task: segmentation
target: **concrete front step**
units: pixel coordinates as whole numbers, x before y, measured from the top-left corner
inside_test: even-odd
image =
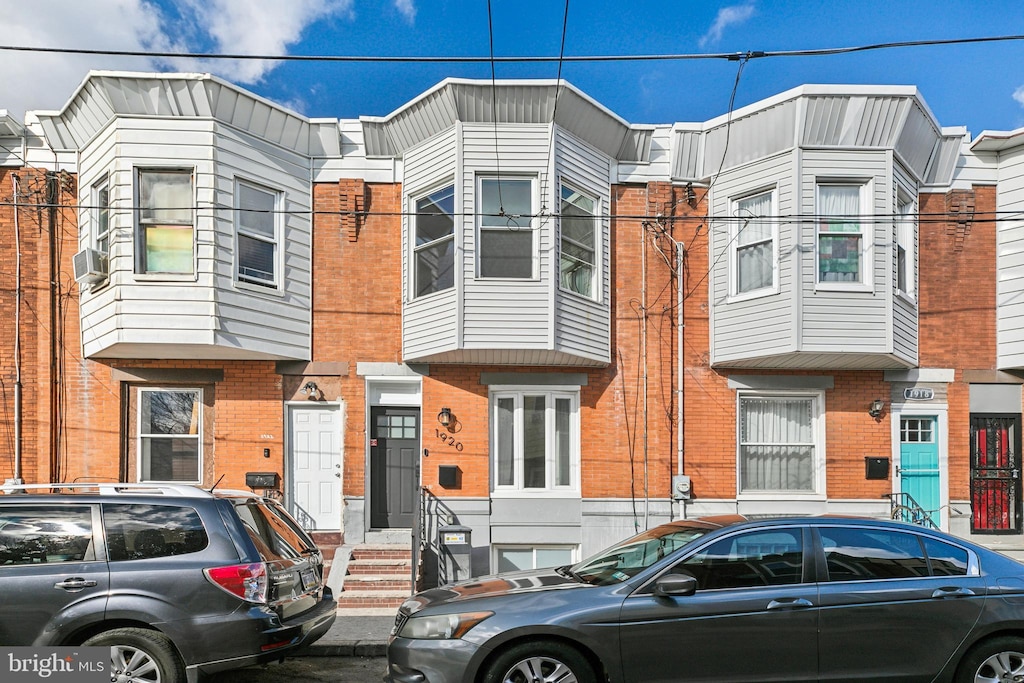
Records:
[[[409,590],[400,590],[388,589],[386,590],[360,590],[352,591],[346,590],[336,596],[339,609],[360,608],[398,608],[411,594]]]
[[[407,559],[361,559],[357,560],[350,560],[348,564],[348,571],[350,575],[371,573],[376,574],[385,574],[410,575],[411,571],[411,560]]]
[[[411,578],[394,575],[350,574],[346,579],[344,587],[344,593],[368,590],[384,589],[409,590],[411,585]]]

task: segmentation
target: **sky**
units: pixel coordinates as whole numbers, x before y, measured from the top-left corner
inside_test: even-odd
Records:
[[[632,55],[694,55],[820,49],[900,42],[1024,35],[1024,1],[1015,0],[734,0],[725,2],[665,0],[490,0],[490,20],[487,0],[33,0],[0,0],[0,46],[183,53],[387,57],[489,57],[492,48],[496,57],[551,57],[553,61],[494,64],[495,78],[557,78],[563,35],[565,56]],[[807,83],[916,85],[941,126],[966,126],[974,136],[985,130],[1006,131],[1024,127],[1024,40],[898,48],[832,56],[792,56],[733,61],[722,59],[562,62],[560,76],[630,123],[645,124],[705,121],[728,112],[734,88],[737,108]],[[354,118],[389,114],[447,77],[491,79],[491,63],[293,61],[168,59],[145,56],[79,55],[0,50],[0,108],[20,121],[25,110],[60,110],[90,70],[209,72],[309,117]]]

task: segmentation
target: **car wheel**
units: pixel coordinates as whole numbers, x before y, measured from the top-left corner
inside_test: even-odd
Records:
[[[83,645],[90,646],[111,646],[111,681],[130,681],[134,683],[184,683],[185,679],[182,664],[170,640],[160,633],[150,630],[138,628],[119,628],[101,633],[87,640]]]
[[[1004,681],[1015,681],[1024,680],[1024,640],[1015,637],[1003,636],[984,642],[968,653],[961,663],[958,672],[957,683],[998,683]]]
[[[569,646],[551,642],[530,642],[516,645],[500,654],[487,668],[482,683],[596,683],[596,677],[592,666],[578,650]]]

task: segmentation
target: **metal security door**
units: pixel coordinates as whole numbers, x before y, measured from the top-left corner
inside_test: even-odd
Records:
[[[290,407],[290,453],[288,459],[291,477],[289,509],[304,528],[319,530],[335,530],[341,528],[341,495],[342,475],[340,433],[340,407],[327,405],[314,407]]]
[[[383,407],[371,407],[370,462],[370,526],[375,529],[412,528],[418,488],[419,419],[420,411],[415,408]]]
[[[1020,461],[1021,415],[1017,414],[971,415],[971,489],[972,519],[971,528],[973,533],[1004,534],[1021,533],[1021,476]]]
[[[907,494],[924,510],[928,513],[937,528],[940,523],[941,492],[940,487],[939,452],[936,436],[936,418],[930,416],[916,417],[900,417],[900,462],[897,468],[897,472],[900,479],[900,492]]]

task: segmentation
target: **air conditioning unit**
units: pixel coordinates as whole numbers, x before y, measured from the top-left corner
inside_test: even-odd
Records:
[[[94,284],[105,281],[108,276],[108,258],[106,254],[95,249],[87,248],[75,253],[73,261],[75,280],[80,283]]]

